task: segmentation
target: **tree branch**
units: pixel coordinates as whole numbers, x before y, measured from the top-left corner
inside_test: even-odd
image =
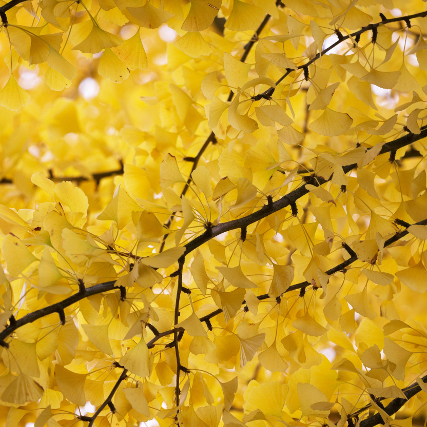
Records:
[[[124,381],[127,377],[127,369],[123,368],[122,374],[120,376],[110,393],[106,400],[102,403],[98,409],[90,419],[88,426],[88,427],[92,427],[95,420],[104,408],[108,405],[112,404],[112,399],[115,393],[118,389],[122,381]],[[115,412],[114,409],[113,412]]]
[[[208,241],[213,237],[217,236],[225,232],[246,227],[282,209],[291,205],[310,191],[305,188],[307,184],[319,186],[331,180],[332,176],[327,179],[319,177],[310,179],[302,186],[294,190],[273,203],[265,205],[263,208],[245,217],[219,224],[212,227],[186,245],[185,256]],[[409,133],[402,137],[383,145],[379,155],[393,151],[411,144],[427,136],[427,126],[424,126],[419,134],[415,134]],[[357,167],[357,163],[342,167],[345,174],[347,173]]]
[[[211,132],[205,141],[203,145],[197,154],[192,160],[192,167],[190,172],[189,177],[181,193],[180,197],[186,194],[190,185],[192,180],[191,175],[197,167],[201,157],[211,142],[216,145],[217,141],[215,134],[212,130]],[[251,40],[244,46],[244,51],[240,59],[241,62],[245,62],[248,56],[251,49],[257,40],[258,40],[259,36],[272,16],[267,13],[264,19],[259,26]],[[165,228],[169,229],[174,218],[177,212],[178,211],[174,211],[164,225]],[[169,234],[164,234],[159,250],[159,253],[163,252]],[[234,91],[230,90],[227,101],[231,101],[234,95]],[[277,6],[283,6],[281,0],[277,0],[276,3]]]
[[[78,184],[82,182],[94,180],[98,186],[102,178],[110,177],[116,175],[122,175],[124,172],[124,166],[121,160],[120,162],[120,169],[110,171],[95,173],[92,174],[91,177],[82,176],[70,177],[65,176],[61,177],[57,177],[53,176],[53,173],[51,169],[48,170],[49,174],[49,179],[54,182],[58,182],[69,181],[75,182]],[[3,178],[0,180],[0,184],[13,184],[13,180],[8,178]]]
[[[412,19],[426,17],[427,15],[427,11],[423,11],[415,14],[382,20],[381,22],[370,24],[357,31],[345,36],[341,35],[338,41],[329,46],[322,51],[318,53],[311,59],[306,63],[297,67],[294,69],[287,69],[286,73],[276,82],[276,86],[268,89],[261,94],[257,95],[256,98],[258,100],[262,98],[267,99],[271,98],[275,90],[280,83],[292,72],[298,70],[303,70],[308,74],[308,66],[310,65],[320,58],[328,52],[343,42],[352,38],[359,38],[361,34],[362,34],[368,31],[372,31],[374,35],[378,31],[378,27],[390,23],[403,21],[408,22]]]

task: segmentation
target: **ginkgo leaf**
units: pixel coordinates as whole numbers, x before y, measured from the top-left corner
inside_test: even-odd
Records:
[[[92,343],[104,353],[109,355],[113,354],[110,343],[108,333],[108,325],[94,325],[86,324],[88,325],[83,324],[82,327],[84,331]]]
[[[229,381],[224,383],[220,383],[223,392],[224,398],[224,410],[229,411],[232,405],[234,400],[235,394],[237,392],[238,386],[238,379],[239,378],[235,377],[233,379]]]
[[[210,1],[202,0],[191,0],[191,6],[190,11],[182,25],[181,29],[185,31],[189,31],[196,32],[201,31],[207,29],[211,25],[221,6],[221,0],[208,0]]]
[[[248,289],[257,287],[257,285],[250,281],[243,273],[240,266],[231,268],[229,267],[217,267],[217,269],[228,282],[234,286],[240,288]]]
[[[150,375],[149,360],[149,352],[146,344],[142,338],[137,345],[129,350],[127,352],[120,360],[120,364],[130,371],[132,373],[137,375],[141,377],[147,377]]]
[[[175,157],[169,154],[167,155],[160,165],[160,184],[162,188],[166,188],[178,182],[186,182],[182,176],[180,171]]]
[[[124,228],[132,219],[132,214],[142,210],[123,188],[119,187],[113,198],[104,210],[98,217],[98,219],[103,220],[112,220],[116,222],[119,229]]]
[[[245,295],[245,289],[239,288],[233,291],[229,292],[218,292],[221,301],[221,305],[224,315],[227,324],[230,319],[234,317],[237,312],[240,308]]]
[[[210,174],[208,169],[204,166],[199,166],[193,171],[192,176],[193,181],[198,188],[203,192],[206,197],[207,198],[212,197],[213,190],[210,184]]]
[[[374,283],[375,283],[379,285],[386,286],[392,283],[393,281],[393,277],[391,274],[382,272],[364,269],[361,269],[362,273],[370,280]]]
[[[134,388],[127,388],[123,389],[124,395],[125,393],[126,398],[132,406],[132,408],[139,413],[148,417],[150,416],[150,413],[147,401],[142,388],[141,384],[137,383],[138,386]]]
[[[320,336],[326,334],[326,329],[311,317],[307,311],[303,316],[298,318],[292,323],[293,327],[300,330],[308,335],[315,336]]]
[[[386,89],[392,89],[397,83],[400,75],[400,71],[383,72],[373,69],[367,74],[361,76],[361,80],[363,80],[380,87]]]
[[[346,301],[351,304],[354,309],[363,316],[373,319],[377,316],[377,314],[369,300],[366,286],[363,291],[359,293],[352,294],[345,297]]]
[[[235,88],[241,88],[247,82],[248,74],[250,68],[250,64],[243,63],[226,52],[224,55],[224,68],[225,76],[229,86]]]
[[[395,364],[397,366],[393,371],[393,376],[398,380],[403,380],[405,376],[405,366],[412,354],[412,353],[406,350],[394,342],[388,337],[384,337],[384,352],[388,360]]]
[[[306,184],[306,188],[311,192],[317,196],[317,197],[326,202],[330,202],[335,203],[334,200],[333,196],[327,190],[322,187],[317,187],[310,184]]]
[[[6,262],[9,274],[16,277],[20,274],[32,263],[37,260],[37,259],[17,237],[10,234],[7,234],[3,241],[2,249],[2,253]]]
[[[282,266],[284,265],[273,264],[274,273],[271,285],[269,289],[268,294],[274,298],[282,295],[288,288],[291,284],[294,277],[294,266]]]
[[[265,334],[259,334],[252,337],[244,339],[240,338],[241,350],[240,365],[241,367],[245,366],[248,362],[252,360],[259,348],[263,343],[265,338]]]
[[[10,75],[9,79],[4,87],[0,91],[0,105],[10,110],[14,111],[18,110],[28,102],[30,98],[29,94],[20,87],[16,81],[14,76]]]
[[[244,406],[246,411],[251,411],[257,409],[261,410],[264,415],[269,416],[277,417],[281,418],[282,410],[286,400],[288,389],[286,385],[276,381],[270,383],[258,384],[254,381],[249,384],[250,390],[246,397]]]
[[[276,346],[275,341],[269,348],[258,355],[258,359],[262,366],[272,372],[285,372],[288,367],[288,365],[283,359],[278,352]]]
[[[177,327],[181,327],[185,329],[188,333],[189,335],[194,337],[201,336],[207,336],[207,334],[201,322],[195,313],[192,313],[188,318],[176,325],[174,326]]]
[[[105,49],[118,46],[122,43],[122,40],[118,37],[112,34],[101,29],[97,25],[93,24],[92,30],[86,38],[72,49],[79,50],[84,53],[97,53]]]
[[[353,120],[348,114],[337,112],[327,107],[324,111],[321,116],[309,124],[310,129],[317,133],[321,135],[330,136],[336,136],[344,134],[351,126],[353,122]]]
[[[140,262],[151,267],[156,268],[166,268],[174,263],[183,255],[185,251],[185,247],[177,247],[166,250],[159,254],[146,258],[141,259]]]
[[[79,406],[84,406],[86,402],[84,387],[86,378],[86,375],[82,374],[75,373],[67,369],[60,365],[55,365],[55,376],[58,387],[63,394],[66,399],[75,404]]]
[[[109,79],[115,83],[120,83],[124,80],[128,78],[129,74],[129,70],[125,65],[111,49],[107,48],[102,55],[98,67],[98,73],[102,76]]]
[[[201,56],[207,56],[211,53],[211,49],[209,45],[205,40],[202,35],[198,32],[188,32],[175,42],[175,46],[183,52],[190,57],[194,58],[198,58]]]
[[[184,219],[184,221],[180,229],[176,232],[175,237],[175,242],[178,246],[186,230],[193,221],[195,218],[191,206],[185,196],[183,195],[181,199],[182,212]]]
[[[148,67],[147,57],[146,53],[141,41],[140,32],[138,31],[131,37],[125,41],[120,45],[111,49],[124,64],[129,70],[144,69]]]
[[[47,59],[47,63],[49,67],[58,72],[66,79],[71,80],[77,76],[77,71],[71,63],[70,63],[51,46],[49,46],[49,55]]]
[[[412,290],[417,292],[424,293],[427,289],[427,272],[421,261],[413,267],[403,270],[397,272],[396,275],[401,282],[406,286]]]
[[[200,252],[194,259],[191,265],[190,270],[196,284],[204,296],[205,294],[206,296],[207,286],[210,281],[210,279],[206,272],[203,258]]]
[[[263,18],[264,14],[261,8],[251,4],[245,3],[239,0],[235,0],[233,3],[233,7],[232,11],[227,20],[225,27],[226,28],[233,31],[238,31],[255,30]]]
[[[68,206],[72,212],[81,212],[86,216],[89,204],[88,199],[84,192],[80,188],[76,187],[70,182],[66,181],[60,183],[55,186],[54,192],[56,199],[64,205]]]
[[[1,396],[1,400],[15,404],[22,405],[28,402],[34,402],[38,401],[41,397],[43,393],[43,388],[35,381],[28,376],[24,374],[19,374],[7,387],[3,392]]]
[[[135,17],[139,25],[143,27],[152,29],[157,28],[164,23],[165,23],[174,15],[166,10],[159,9],[153,6],[148,2],[144,6],[138,7],[128,7],[127,9],[132,16]]]
[[[391,386],[382,388],[368,388],[367,391],[372,394],[376,397],[393,398],[401,398],[407,400],[407,398],[405,394],[396,386],[395,385]]]
[[[64,277],[57,266],[52,256],[48,247],[45,247],[39,264],[38,271],[39,273],[38,286],[42,288],[52,287],[53,286]],[[64,293],[69,293],[69,287],[64,287]],[[47,290],[53,293],[52,290]]]
[[[298,383],[297,388],[302,412],[304,415],[323,416],[327,415],[327,411],[316,411],[312,409],[312,405],[319,402],[324,402],[328,400],[323,392],[322,392],[313,385],[308,383]]]

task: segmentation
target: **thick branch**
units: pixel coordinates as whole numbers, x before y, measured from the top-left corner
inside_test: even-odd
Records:
[[[385,408],[385,412],[390,416],[396,413],[400,409],[404,406],[407,400],[402,398],[394,398]],[[371,427],[375,426],[379,424],[385,424],[380,414],[378,413],[374,415],[365,419],[360,422],[360,427]],[[402,389],[404,393],[408,400],[417,394],[421,391],[421,387],[417,383],[413,383],[413,384],[406,388]],[[427,382],[427,375],[422,378],[423,383]]]
[[[310,180],[305,184],[289,193],[273,203],[265,205],[262,209],[245,217],[219,224],[211,228],[187,244],[184,255],[187,255],[214,237],[226,232],[236,229],[240,229],[256,222],[276,212],[289,206],[310,192],[306,188],[306,184],[318,186],[323,184],[331,180],[332,176],[328,179],[318,177]],[[411,144],[427,136],[427,126],[424,126],[420,134],[414,134],[410,133],[402,137],[383,145],[379,155],[390,152]],[[343,167],[344,174],[350,172],[352,169],[357,168],[357,164],[352,164]]]

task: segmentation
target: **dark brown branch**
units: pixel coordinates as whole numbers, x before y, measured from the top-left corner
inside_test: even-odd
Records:
[[[217,141],[215,134],[212,130],[201,148],[195,157],[192,158],[192,167],[190,172],[189,177],[181,193],[181,197],[186,194],[190,185],[192,181],[191,175],[196,168],[201,157],[211,142],[216,145]],[[244,47],[244,51],[240,59],[241,62],[245,62],[248,56],[251,49],[257,40],[258,40],[259,36],[271,17],[268,13],[254,34],[252,38]],[[163,252],[169,234],[164,234],[159,250],[159,253]],[[174,218],[177,212],[173,212],[167,221],[164,225],[165,228],[169,229]],[[228,96],[227,101],[231,101],[234,95],[234,91],[230,91]],[[281,0],[277,0],[276,3],[277,6],[282,6]]]
[[[408,400],[417,394],[421,391],[421,387],[417,383],[413,383],[413,384],[406,388],[402,389],[407,399],[399,398],[394,399],[384,408],[385,412],[389,415],[393,415],[406,404]],[[378,413],[374,415],[365,419],[360,422],[360,427],[373,427],[379,424],[383,424],[384,422],[380,414]],[[423,383],[427,382],[427,375],[422,378]],[[367,410],[370,406],[369,404],[367,407],[362,408],[362,410]]]
[[[110,393],[106,400],[102,403],[98,409],[91,418],[89,422],[88,427],[92,427],[95,420],[104,408],[108,405],[111,409],[115,407],[113,406],[112,408],[112,400],[115,393],[119,387],[121,383],[121,382],[125,380],[127,376],[127,369],[123,369],[123,370],[119,378]]]
[[[90,296],[116,289],[115,285],[115,281],[110,281],[108,282],[102,283],[85,289],[83,292],[79,292],[59,302],[35,311],[28,314],[10,324],[0,333],[0,345],[4,346],[6,338],[11,335],[14,331],[22,326],[33,322],[41,318],[54,313],[64,313],[65,308],[66,308],[81,300]]]
[[[7,3],[0,7],[0,14],[4,14],[4,13],[12,8],[17,5],[24,2],[24,1],[28,1],[26,0],[11,0],[11,1]]]
[[[183,287],[183,270],[185,259],[184,257],[179,258],[178,280],[175,306],[174,311],[174,322],[176,326],[178,323],[180,313],[179,308],[180,303],[180,299]],[[174,343],[176,358],[176,382],[175,389],[176,407],[179,408],[180,400],[180,385],[179,383],[181,367],[179,348],[178,332],[176,328],[174,331]],[[179,409],[176,413],[178,414]],[[179,423],[176,424],[179,426]],[[177,421],[177,414],[176,419]]]
[[[49,170],[49,178],[54,182],[72,181],[73,182],[79,183],[94,180],[98,185],[102,179],[105,178],[117,175],[122,175],[124,172],[124,166],[122,162],[120,162],[121,166],[120,169],[110,171],[95,173],[92,174],[91,177],[81,176],[67,176],[57,177],[53,176],[52,170]],[[13,180],[8,178],[3,178],[0,180],[0,184],[13,184]]]
[[[197,237],[186,245],[185,255],[189,254],[212,238],[226,232],[248,226],[280,210],[290,206],[303,196],[309,193],[305,184],[274,202],[270,206],[266,205],[261,209],[245,217],[219,224],[211,228],[208,233],[206,232]],[[427,126],[424,126],[419,134],[409,134],[383,145],[379,155],[393,151],[404,147],[427,136]],[[321,185],[331,180],[332,176],[328,179],[317,177],[306,182],[316,186]],[[342,167],[346,174],[357,167],[357,163]]]
[[[357,31],[345,36],[339,37],[338,41],[329,46],[322,51],[318,53],[306,63],[297,67],[296,70],[303,70],[307,80],[307,74],[308,66],[310,65],[334,48],[346,40],[354,38],[357,44],[359,42],[361,34],[371,30],[373,34],[372,42],[375,43],[376,39],[376,35],[379,27],[386,24],[403,21],[407,23],[412,19],[427,17],[427,11],[423,11],[415,14],[382,20],[381,22],[370,24]],[[286,72],[276,83],[276,86],[268,89],[257,97],[268,99],[270,99],[279,83],[294,70],[288,68]]]

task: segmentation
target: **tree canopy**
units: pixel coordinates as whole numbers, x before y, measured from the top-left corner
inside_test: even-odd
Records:
[[[409,426],[425,417],[427,398],[427,249],[426,126],[427,110],[427,10],[422,0],[18,0],[0,1],[0,118],[0,421],[6,427],[35,423],[35,427],[113,427],[148,426],[215,427],[308,426],[337,427]]]

